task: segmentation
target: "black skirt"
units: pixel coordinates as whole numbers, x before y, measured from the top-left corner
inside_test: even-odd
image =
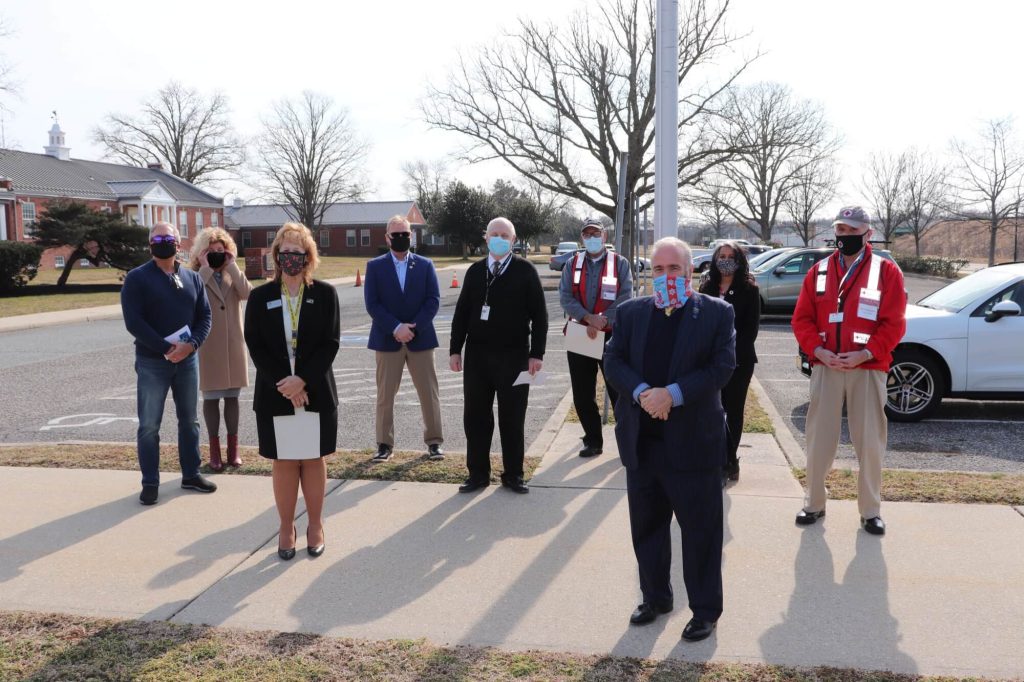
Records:
[[[272,415],[262,415],[257,413],[256,420],[259,449],[259,453],[262,457],[270,459],[278,459],[273,419]],[[338,411],[335,409],[329,412],[320,412],[320,457],[334,453],[337,449]]]

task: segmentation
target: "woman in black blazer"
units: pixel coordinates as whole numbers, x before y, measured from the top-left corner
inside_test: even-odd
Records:
[[[287,223],[278,232],[272,246],[275,269],[275,279],[251,291],[245,314],[245,340],[256,370],[253,408],[255,412],[260,455],[274,460],[272,473],[275,501],[280,517],[279,556],[286,561],[294,557],[296,544],[295,511],[300,485],[307,510],[307,551],[312,556],[320,556],[325,548],[322,514],[327,478],[325,456],[335,452],[337,443],[338,401],[332,366],[340,345],[339,304],[335,287],[311,277],[318,264],[316,244],[309,229],[299,223]],[[294,414],[298,407],[319,415],[320,435],[319,459],[278,459],[273,417]]]
[[[736,336],[736,368],[729,382],[721,391],[721,399],[726,413],[729,432],[728,460],[723,472],[723,486],[727,480],[737,481],[739,477],[738,449],[743,429],[745,401],[756,362],[755,343],[759,328],[761,301],[758,288],[749,270],[749,265],[745,254],[736,242],[729,241],[719,245],[714,252],[710,262],[709,275],[700,289],[701,293],[722,298],[734,307]]]

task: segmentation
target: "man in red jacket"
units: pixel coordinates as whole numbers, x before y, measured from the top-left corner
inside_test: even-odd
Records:
[[[882,461],[887,442],[886,379],[893,351],[905,333],[906,295],[902,273],[896,264],[875,254],[867,241],[872,232],[867,213],[859,206],[842,207],[834,223],[837,251],[813,267],[805,278],[791,324],[801,349],[811,358],[810,402],[806,424],[808,486],[803,509],[797,514],[796,524],[811,525],[824,516],[827,493],[824,480],[832,465],[839,442],[844,398],[846,403],[849,432],[859,461],[858,500],[862,527],[869,533],[883,536],[886,527],[880,516]]]

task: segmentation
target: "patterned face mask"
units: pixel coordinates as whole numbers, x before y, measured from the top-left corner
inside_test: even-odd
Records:
[[[661,275],[652,280],[654,299],[656,307],[660,309],[681,308],[692,294],[690,279],[674,275]]]
[[[278,261],[282,272],[290,276],[296,276],[302,273],[306,264],[306,253],[280,252],[278,256]]]
[[[716,261],[716,266],[721,274],[726,276],[734,274],[738,268],[738,264],[735,260],[727,258],[718,258]]]

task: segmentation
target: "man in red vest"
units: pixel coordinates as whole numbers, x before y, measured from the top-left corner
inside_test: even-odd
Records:
[[[593,339],[602,334],[606,344],[612,333],[616,309],[619,304],[632,296],[632,279],[628,260],[606,249],[604,226],[598,219],[587,218],[581,227],[581,235],[585,248],[572,256],[565,264],[559,288],[561,306],[570,320],[568,324],[586,325],[588,336]],[[603,439],[600,413],[595,400],[597,371],[603,368],[603,360],[568,351],[568,362],[575,410],[584,429],[583,448],[578,454],[582,457],[591,457],[603,453]],[[606,381],[606,390],[613,406],[617,398],[615,391]]]
[[[811,358],[810,402],[806,422],[807,458],[807,490],[804,506],[795,519],[798,525],[811,525],[824,516],[827,492],[824,482],[833,462],[840,439],[843,403],[845,399],[849,432],[859,461],[858,500],[862,527],[869,533],[883,536],[886,527],[880,515],[882,461],[887,443],[886,380],[893,352],[905,333],[906,295],[902,272],[896,264],[873,253],[868,241],[872,231],[867,213],[859,206],[842,207],[834,223],[837,251],[807,272],[791,323],[801,350]]]

